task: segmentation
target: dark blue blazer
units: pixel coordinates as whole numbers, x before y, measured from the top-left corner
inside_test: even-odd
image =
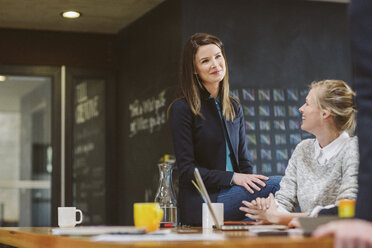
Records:
[[[357,107],[358,111],[357,118],[357,131],[360,155],[360,164],[358,178],[358,183],[359,187],[358,192],[356,208],[356,217],[372,221],[372,141],[371,137],[372,131],[371,127],[372,119],[372,0],[352,0],[350,4],[350,28],[353,63],[354,85],[357,95]]]
[[[221,120],[214,99],[210,99],[207,91],[201,89],[201,112],[204,117],[195,116],[192,112],[185,98],[177,99],[172,105],[170,109],[170,121],[177,166],[178,166],[179,178],[178,208],[180,212],[180,220],[182,224],[193,225],[201,225],[202,217],[202,206],[203,200],[191,182],[194,177],[194,170],[197,166],[202,177],[212,202],[216,202],[220,189],[231,186],[230,183],[232,179],[233,173],[226,171],[226,143],[224,135],[224,125],[226,126],[227,138],[231,145],[232,163],[234,165],[234,171],[242,173],[252,173],[252,167],[248,158],[248,152],[246,146],[244,118],[241,106],[238,102],[232,99],[233,106],[237,117],[232,121]]]

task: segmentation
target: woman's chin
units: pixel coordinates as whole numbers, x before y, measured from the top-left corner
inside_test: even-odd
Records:
[[[302,131],[307,131],[308,133],[308,131],[304,125],[303,123],[300,128],[301,128]]]

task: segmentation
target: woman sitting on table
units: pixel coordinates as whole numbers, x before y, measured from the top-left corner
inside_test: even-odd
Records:
[[[246,216],[259,221],[280,224],[288,224],[293,218],[301,216],[316,216],[323,207],[330,207],[342,199],[356,199],[357,191],[357,178],[359,158],[357,137],[350,137],[348,133],[352,133],[354,129],[356,112],[353,98],[355,94],[345,82],[338,80],[326,80],[311,84],[310,91],[306,98],[306,102],[299,110],[302,115],[302,122],[301,129],[313,134],[316,138],[304,140],[298,144],[290,159],[284,176],[280,184],[280,189],[274,197],[271,193],[268,198],[258,198],[253,201],[243,201],[244,206],[239,209],[246,212]],[[304,213],[292,213],[298,205]]]
[[[243,220],[246,216],[238,209],[243,199],[253,200],[257,197],[267,197],[270,193],[274,193],[278,190],[281,177],[268,177],[261,175],[252,174],[252,167],[248,158],[245,135],[245,124],[241,106],[237,99],[230,96],[227,63],[223,44],[217,37],[204,33],[196,33],[189,38],[184,47],[181,62],[180,92],[181,96],[172,103],[169,109],[170,121],[174,147],[179,174],[179,186],[178,205],[180,213],[180,220],[182,224],[195,225],[201,225],[202,219],[202,198],[191,182],[194,178],[194,169],[198,168],[212,202],[224,203],[224,220]]]

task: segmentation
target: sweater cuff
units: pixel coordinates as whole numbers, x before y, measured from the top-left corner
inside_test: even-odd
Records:
[[[309,215],[309,217],[318,217],[318,213],[322,210],[325,209],[329,209],[334,207],[337,205],[331,204],[333,205],[328,205],[324,207],[322,206],[317,206],[313,209]]]
[[[278,206],[277,210],[279,211],[277,212],[286,213],[291,213],[289,211],[285,209],[282,205],[281,206],[275,198],[274,199],[274,200],[277,206]]]

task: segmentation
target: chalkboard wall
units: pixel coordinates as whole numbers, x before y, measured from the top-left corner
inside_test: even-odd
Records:
[[[133,224],[132,210],[133,202],[154,201],[159,177],[157,163],[164,154],[173,152],[170,134],[166,116],[167,107],[174,98],[178,80],[179,55],[181,47],[181,10],[179,1],[167,1],[121,32],[118,37],[119,50],[118,79],[118,108],[119,146],[118,150],[119,182],[118,196],[119,202],[119,224]]]
[[[329,78],[335,78],[350,81],[350,61],[347,27],[347,8],[346,4],[305,1],[272,0],[175,0],[165,2],[139,20],[120,32],[118,42],[118,92],[119,144],[118,148],[119,158],[119,223],[124,224],[132,224],[132,203],[138,201],[152,201],[156,190],[158,174],[156,166],[157,161],[163,154],[173,152],[168,124],[164,118],[166,108],[174,97],[178,82],[180,53],[185,40],[194,32],[206,32],[218,36],[225,44],[230,73],[231,92],[238,97],[243,105],[246,119],[247,137],[252,160],[257,166],[255,171],[269,174],[282,174],[294,145],[300,140],[309,136],[299,130],[299,116],[297,111],[307,93],[307,87],[312,81]]]
[[[288,0],[252,0],[248,1],[242,0],[227,1],[223,0],[208,1],[189,0],[191,1],[183,1],[183,42],[194,32],[207,32],[218,36],[225,44],[229,67],[232,87],[262,86],[267,87],[285,87],[289,86],[296,87],[306,85],[312,81],[327,78],[339,78],[349,82],[351,78],[350,69],[351,71],[347,26],[347,4],[308,1]]]
[[[192,0],[183,2],[183,43],[192,34],[196,32],[205,32],[214,34],[222,40],[225,46],[230,73],[230,81],[232,92],[242,103],[245,116],[248,148],[254,166],[254,171],[268,175],[283,174],[289,158],[295,147],[301,140],[313,136],[300,130],[301,117],[298,108],[304,103],[308,90],[308,86],[312,81],[333,78],[350,82],[351,76],[351,70],[347,26],[347,5],[343,4],[305,1],[295,1],[235,0],[231,2],[223,1],[203,1]]]

